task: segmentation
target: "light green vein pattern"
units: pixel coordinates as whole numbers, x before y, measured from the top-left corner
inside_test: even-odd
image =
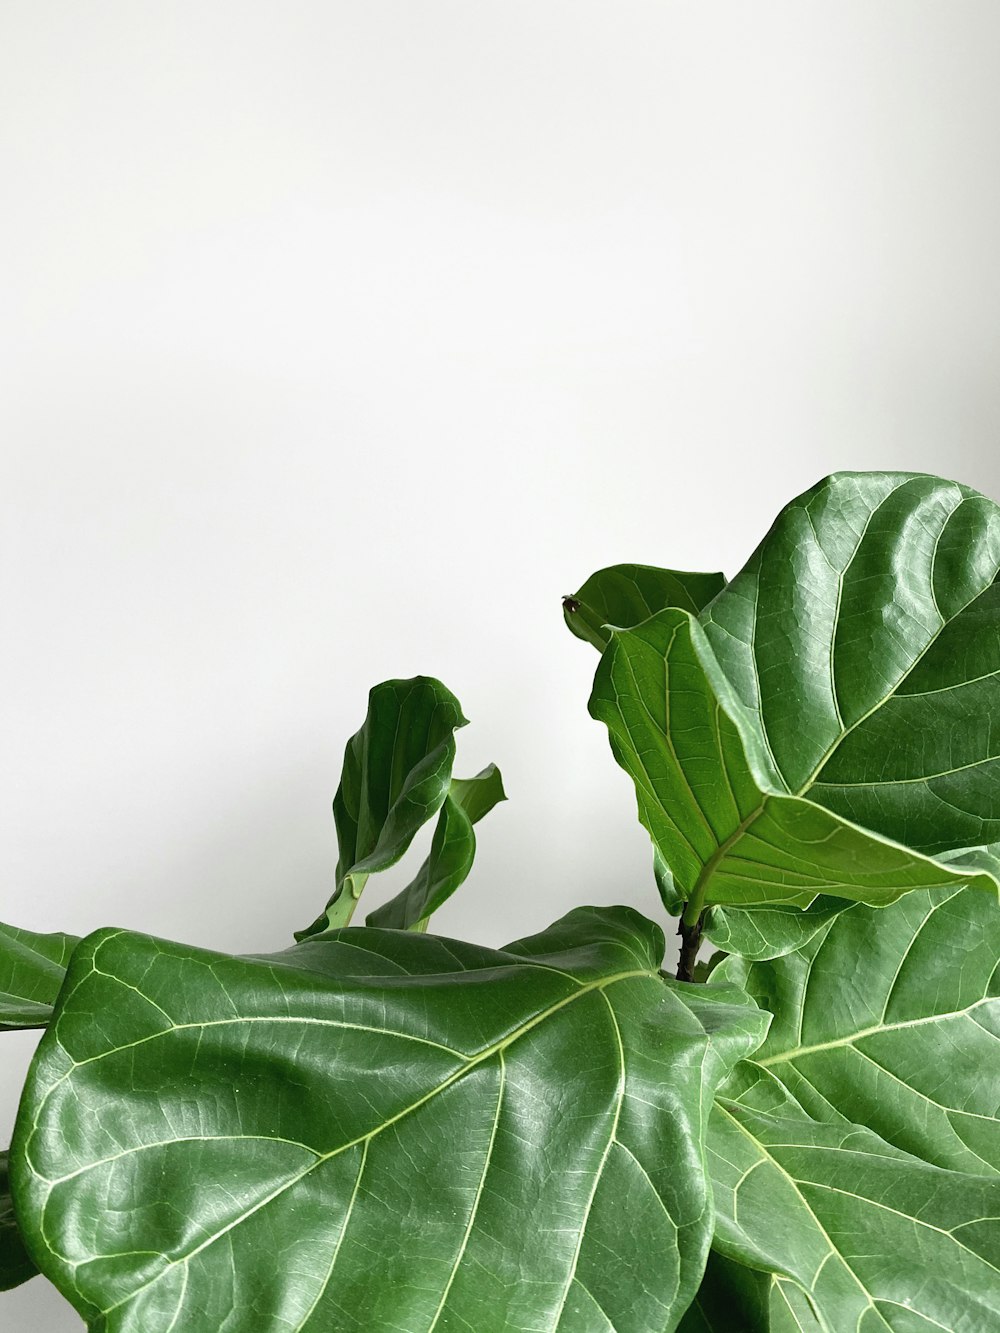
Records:
[[[354,928],[270,958],[236,959],[120,932],[103,932],[83,942],[32,1074],[16,1133],[21,1193],[37,1223],[27,1234],[32,1255],[99,1333],[318,1333],[330,1330],[629,1333],[674,1329],[698,1284],[712,1226],[703,1141],[713,1091],[728,1069],[760,1043],[765,1017],[729,988],[713,993],[664,981],[657,972],[664,944],[658,929],[626,909],[579,909],[544,933],[499,951],[403,932]]]

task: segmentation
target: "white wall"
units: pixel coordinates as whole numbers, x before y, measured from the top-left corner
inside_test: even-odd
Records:
[[[1000,496],[1000,158],[999,7],[988,0],[712,3],[569,0],[179,0],[7,1],[0,9],[0,397],[2,404],[0,918],[37,929],[122,925],[236,951],[279,946],[326,901],[336,856],[329,808],[345,739],[362,721],[368,685],[389,675],[438,674],[459,696],[472,723],[460,736],[460,772],[498,761],[511,799],[481,827],[479,865],[463,893],[439,914],[439,929],[496,943],[539,927],[578,902],[629,901],[655,914],[647,840],[586,699],[596,657],[564,631],[558,600],[596,567],[622,559],[735,571],[783,501],[834,468],[892,467],[943,472]],[[80,1323],[39,1280],[0,1301],[3,1329],[60,1333]],[[32,1040],[3,1038],[0,1137],[6,1138]]]

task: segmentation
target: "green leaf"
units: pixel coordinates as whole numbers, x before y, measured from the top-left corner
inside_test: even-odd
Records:
[[[900,473],[841,473],[822,482],[787,506],[747,565],[706,610],[701,620],[718,662],[754,720],[768,758],[783,787],[886,837],[928,854],[1000,839],[1000,729],[993,724],[1000,705],[1000,512],[995,503],[966,487],[929,476]]]
[[[831,919],[852,906],[849,900],[821,894],[806,908],[780,904],[744,910],[718,906],[711,907],[705,916],[704,935],[727,954],[737,954],[752,960],[765,960],[779,957],[802,948],[822,930]]]
[[[614,755],[636,784],[639,816],[672,876],[668,909],[679,894],[688,904],[684,917],[693,922],[706,904],[719,903],[746,906],[786,903],[806,908],[820,893],[882,906],[914,889],[969,884],[997,892],[997,882],[977,857],[974,865],[944,864],[862,828],[799,794],[789,794],[770,770],[763,737],[721,673],[699,624],[686,611],[667,609],[631,630],[615,631],[599,665],[590,702],[591,714],[607,725]]]
[[[663,933],[630,909],[578,909],[540,935],[494,950],[410,932],[351,927],[266,958],[234,958],[121,932],[102,932],[84,941],[75,954],[56,1015],[32,1066],[15,1133],[13,1164],[28,1246],[40,1267],[99,1333],[216,1333],[223,1327],[307,1333],[542,1328],[571,1333],[625,1333],[674,1329],[698,1286],[713,1223],[701,1141],[714,1089],[733,1063],[759,1045],[767,1018],[732,988],[682,985],[661,978]]]
[[[396,863],[406,851],[419,828],[437,813],[448,794],[455,751],[454,731],[467,723],[456,698],[438,681],[424,676],[406,680],[388,680],[370,690],[367,720],[346,746],[342,778],[333,805],[340,851],[335,890],[323,914],[309,927],[295,935],[300,940],[325,930],[349,924],[367,877]]]
[[[471,870],[476,850],[476,839],[473,826],[499,802],[506,799],[499,770],[495,765],[490,765],[471,779],[452,779],[449,792],[440,810],[430,852],[412,881],[392,899],[368,915],[368,926],[405,929],[424,929],[429,918],[463,883]]]
[[[14,1213],[9,1187],[8,1152],[0,1152],[0,1291],[12,1289],[36,1275],[37,1270],[26,1252]]]
[[[763,1069],[757,1083],[744,1087],[737,1100],[719,1096],[710,1123],[709,1144],[716,1210],[715,1248],[736,1262],[776,1275],[787,1311],[779,1329],[813,1328],[824,1333],[947,1330],[951,1333],[978,1333],[1000,1327],[1000,1179],[938,1168],[894,1148],[866,1128],[813,1121]],[[777,1291],[770,1302],[775,1318]]]
[[[678,607],[697,614],[725,587],[725,577],[720,573],[695,573],[670,570],[635,564],[620,564],[593,573],[574,595],[564,598],[563,607],[566,624],[575,635],[603,651],[609,641],[608,626],[631,628],[666,607]]]
[[[8,1030],[45,1027],[48,1022],[73,949],[79,938],[63,933],[37,933],[0,923],[0,1030]]]
[[[1000,906],[992,896],[949,890],[913,893],[882,912],[859,906],[826,923],[801,951],[767,963],[750,963],[730,956],[712,976],[741,986],[776,1015],[766,1041],[755,1059],[816,1119],[864,1125],[898,1148],[931,1163],[977,1174],[1000,1173],[1000,1102],[997,1075],[1000,1062]]]

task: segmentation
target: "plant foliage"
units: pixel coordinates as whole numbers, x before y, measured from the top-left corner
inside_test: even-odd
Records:
[[[664,906],[680,920],[682,981],[664,974],[662,930],[629,908],[577,908],[543,932],[497,949],[431,934],[428,922],[472,871],[478,824],[505,796],[498,768],[456,779],[456,731],[466,723],[457,699],[433,678],[387,681],[371,690],[366,721],[348,743],[333,809],[340,856],[326,909],[283,951],[242,958],[109,928],[78,939],[0,927],[0,1026],[45,1028],[29,1073],[9,1154],[0,1154],[0,1288],[43,1272],[96,1333],[506,1333],[989,1333],[1000,1328],[1000,704],[1000,510],[967,487],[912,474],[836,474],[787,506],[735,578],[622,564],[596,572],[563,605],[569,629],[600,652],[590,706],[634,788]],[[429,852],[403,890],[351,922],[368,880],[398,861],[433,820]],[[703,936],[716,953],[695,962]]]

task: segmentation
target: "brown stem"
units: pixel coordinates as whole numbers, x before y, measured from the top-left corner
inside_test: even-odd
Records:
[[[678,933],[681,938],[681,946],[676,976],[677,980],[690,982],[694,981],[694,969],[702,938],[702,919],[700,915],[698,919],[693,925],[686,925],[682,916],[678,929]]]

